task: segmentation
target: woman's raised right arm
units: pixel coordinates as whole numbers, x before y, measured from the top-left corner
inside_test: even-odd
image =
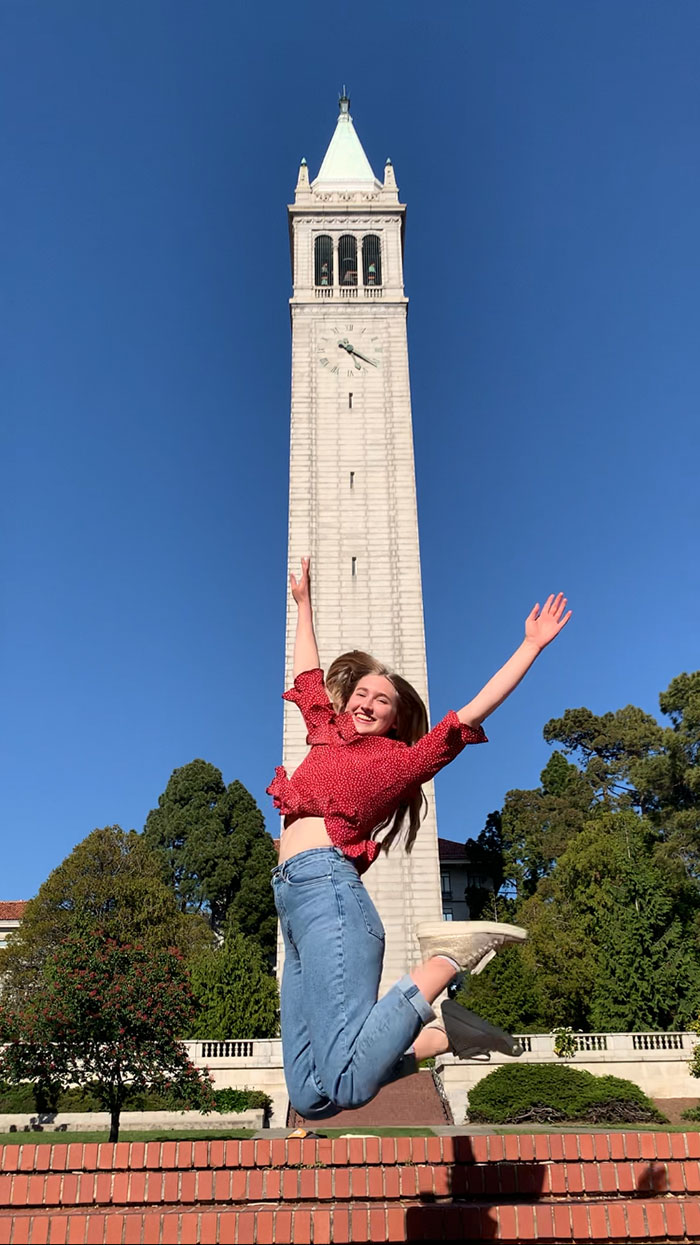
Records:
[[[477,727],[508,697],[521,681],[543,649],[556,638],[572,616],[572,610],[566,611],[567,599],[560,593],[550,595],[541,610],[538,602],[533,608],[526,620],[524,640],[512,656],[490,680],[471,702],[458,711],[458,717],[464,724]]]
[[[290,587],[298,610],[293,662],[293,678],[303,672],[319,668],[320,663],[313,622],[309,573],[310,561],[308,557],[301,560],[301,576],[298,581],[293,572],[290,576]]]

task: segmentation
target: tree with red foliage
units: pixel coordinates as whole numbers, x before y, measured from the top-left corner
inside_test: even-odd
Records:
[[[184,964],[177,949],[161,950],[119,942],[100,931],[71,934],[55,951],[43,968],[44,987],[19,1009],[0,1013],[0,1039],[7,1043],[0,1056],[0,1078],[14,1082],[32,1080],[57,1092],[71,1085],[89,1085],[110,1114],[110,1142],[118,1139],[120,1114],[129,1096],[135,1092],[163,1092],[183,1107],[211,1109],[214,1101],[210,1081],[193,1066],[180,1039],[192,1029],[195,1011]]]

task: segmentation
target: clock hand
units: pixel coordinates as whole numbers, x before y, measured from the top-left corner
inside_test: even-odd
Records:
[[[360,359],[372,366],[378,367],[377,362],[370,359],[365,356],[360,352],[345,338],[338,342],[338,346],[354,356],[356,360]]]
[[[368,358],[355,349],[353,349],[353,353],[355,357],[360,359],[372,366],[377,367],[377,362]]]

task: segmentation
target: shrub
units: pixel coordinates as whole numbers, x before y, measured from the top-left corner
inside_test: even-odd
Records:
[[[22,1083],[18,1085],[11,1085],[3,1081],[0,1085],[0,1113],[36,1113],[40,1110],[55,1109],[52,1102],[46,1107],[40,1108],[37,1103],[36,1086],[32,1083]]]
[[[271,1112],[272,1100],[268,1095],[259,1090],[226,1088],[213,1091],[216,1104],[214,1109],[220,1113],[236,1113],[254,1109],[263,1109],[267,1118]]]
[[[558,1058],[573,1058],[576,1054],[576,1040],[571,1026],[561,1026],[561,1025],[552,1030],[554,1052]]]
[[[96,1112],[104,1110],[94,1086],[72,1087],[47,1094],[43,1088],[29,1081],[13,1086],[0,1082],[0,1113],[37,1114],[48,1112]],[[213,1110],[220,1113],[236,1113],[252,1109],[262,1109],[268,1118],[272,1107],[272,1100],[263,1091],[245,1088],[241,1089],[227,1088],[213,1091]],[[183,1111],[182,1101],[166,1093],[135,1091],[127,1092],[123,1108],[128,1111]]]
[[[681,1112],[681,1119],[692,1122],[700,1122],[700,1107],[692,1107]]]
[[[664,1122],[664,1118],[638,1086],[626,1080],[612,1076],[599,1076],[565,1065],[546,1064],[545,1065],[501,1066],[486,1077],[469,1093],[468,1118],[470,1122],[509,1124],[530,1123],[551,1123],[573,1121],[591,1123]]]

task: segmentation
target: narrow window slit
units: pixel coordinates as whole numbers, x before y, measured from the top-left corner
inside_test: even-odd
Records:
[[[349,398],[349,404],[348,402],[349,409],[352,409],[353,399],[353,395],[351,391],[348,396]]]
[[[352,490],[354,487],[354,483],[355,473],[354,471],[350,471],[350,489]]]
[[[351,560],[352,568],[352,578],[356,577],[356,567],[357,559],[354,555]]]

